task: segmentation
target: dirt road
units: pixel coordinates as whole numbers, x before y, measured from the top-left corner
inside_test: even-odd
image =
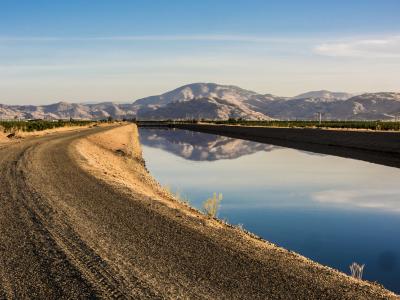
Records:
[[[376,285],[356,280],[273,245],[248,236],[239,230],[211,220],[180,204],[168,204],[169,200],[157,191],[151,194],[145,192],[153,187],[139,170],[143,167],[140,160],[132,156],[126,151],[114,151],[111,146],[98,144],[98,148],[122,163],[126,161],[127,169],[136,179],[126,186],[108,183],[108,178],[119,178],[112,170],[98,169],[96,173],[91,173],[86,165],[94,166],[96,159],[100,163],[103,157],[84,157],[77,144],[94,135],[98,137],[103,134],[118,135],[122,129],[122,135],[136,129],[131,125],[117,128],[95,128],[28,139],[0,147],[0,299],[85,299],[89,298],[118,299],[306,299],[398,299],[395,295]],[[130,142],[127,137],[121,144],[130,147]],[[105,178],[99,178],[102,171]]]

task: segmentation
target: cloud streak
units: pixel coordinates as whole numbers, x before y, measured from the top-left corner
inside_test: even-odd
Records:
[[[400,35],[394,36],[376,39],[363,39],[350,41],[340,42],[325,43],[318,45],[314,48],[314,52],[320,55],[333,57],[374,58],[400,58]]]
[[[287,45],[301,44],[306,53],[308,51],[321,56],[332,57],[371,58],[400,58],[400,35],[394,35],[385,37],[373,38],[349,38],[325,41],[320,37],[295,37],[285,36],[281,37],[271,36],[243,35],[217,34],[197,34],[193,35],[136,35],[92,36],[75,37],[35,36],[30,37],[0,36],[0,44],[17,43],[78,43],[82,42],[97,43],[118,42],[123,43],[146,42],[164,43],[171,42],[197,42],[220,43],[232,43],[274,44],[282,48],[276,48],[284,52],[290,49]]]

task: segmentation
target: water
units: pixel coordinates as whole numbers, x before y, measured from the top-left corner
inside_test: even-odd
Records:
[[[190,200],[191,205],[201,209],[203,201],[216,192],[220,192],[224,195],[218,217],[227,219],[231,224],[243,224],[244,228],[272,242],[301,254],[325,265],[331,266],[349,274],[349,265],[353,262],[366,264],[363,278],[372,281],[377,281],[395,292],[400,293],[400,169],[393,168],[350,159],[301,151],[292,149],[214,135],[181,130],[151,129],[142,128],[139,133],[147,166],[152,175],[162,184]]]

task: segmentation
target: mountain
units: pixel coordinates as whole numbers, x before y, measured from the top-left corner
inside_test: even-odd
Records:
[[[138,108],[137,113],[138,118],[169,118],[184,118],[188,115],[195,118],[211,118],[219,119],[236,118],[241,117],[245,119],[271,119],[265,112],[265,107],[267,103],[284,98],[275,96],[269,94],[263,95],[231,85],[220,85],[213,83],[194,83],[177,88],[177,89],[160,95],[139,99],[134,103]]]
[[[272,119],[262,113],[252,110],[247,106],[239,103],[237,104],[224,99],[206,97],[202,98],[194,98],[190,100],[173,102],[167,104],[156,108],[140,108],[137,113],[137,118],[142,119],[203,119],[216,119],[225,120],[231,118],[241,118],[251,120],[256,120],[261,119],[265,120]]]
[[[117,119],[126,118],[159,119],[169,119],[174,118],[178,119],[191,118],[223,119],[234,118],[240,118],[253,120],[258,119],[270,119],[270,117],[262,112],[266,103],[283,98],[270,95],[263,95],[234,86],[220,85],[209,83],[196,83],[188,85],[179,88],[161,95],[140,99],[131,104],[118,104],[110,102],[95,104],[81,104],[61,102],[55,104],[39,106],[8,106],[4,105],[0,107],[0,118],[9,119],[17,118],[28,119],[42,119],[46,118],[57,119],[66,119],[70,118],[79,119],[103,119],[110,116]]]
[[[192,84],[188,84],[166,93],[156,96],[152,96],[140,99],[134,102],[138,105],[150,105],[161,106],[173,102],[182,102],[191,100],[195,98],[217,98],[229,101],[234,104],[239,105],[255,99],[268,99],[270,100],[282,98],[271,95],[262,95],[252,91],[246,90],[236,86],[228,85],[220,85],[213,83],[194,83]]]
[[[12,119],[16,118],[21,119],[67,119],[71,118],[76,119],[104,119],[110,116],[117,119],[127,118],[136,116],[136,112],[132,110],[133,106],[132,104],[116,104],[111,102],[95,104],[82,104],[62,102],[59,102],[54,104],[38,106],[28,105],[17,105],[13,106],[3,105],[0,104],[0,118],[5,119]]]
[[[3,119],[9,119],[20,118],[18,119],[24,118],[24,114],[13,106],[6,105],[2,104],[0,104],[0,120]]]
[[[400,117],[400,93],[383,92],[379,93],[369,93],[350,97],[348,93],[321,91],[308,92],[291,98],[275,96],[270,94],[261,94],[230,85],[220,85],[213,83],[192,83],[160,95],[143,98],[131,103],[124,104],[109,102],[95,104],[91,103],[83,104],[60,102],[54,104],[37,106],[29,105],[0,105],[0,119],[70,119],[103,119],[110,117],[117,119],[129,118],[148,119],[181,119],[194,118],[217,119],[240,118],[252,120],[262,119],[305,120],[315,119],[317,114],[322,113],[323,119],[358,120],[391,120]]]
[[[272,103],[268,106],[268,112],[271,117],[279,119],[315,119],[318,113],[322,113],[323,119],[334,120],[389,120],[394,119],[399,116],[400,108],[400,93],[391,93],[374,93],[364,94],[352,97],[346,100],[337,100],[327,101],[316,98],[295,99],[287,101],[280,101]]]
[[[368,93],[353,97],[346,101],[345,102],[346,106],[342,107],[336,107],[336,116],[341,115],[346,115],[347,111],[347,118],[358,119],[363,119],[374,120],[379,119],[381,120],[398,118],[400,115],[400,93],[382,92],[380,93]]]
[[[354,95],[348,93],[340,92],[333,92],[325,90],[321,90],[319,91],[313,91],[301,94],[291,98],[292,99],[302,99],[309,98],[318,99],[318,100],[327,102],[331,101],[342,100],[346,100],[354,96]]]
[[[291,98],[275,96],[270,94],[261,94],[230,85],[218,85],[214,83],[195,83],[186,85],[161,95],[153,96],[137,100],[134,104],[137,106],[137,118],[142,119],[195,118],[224,119],[230,118],[259,119],[314,119],[316,113],[321,111],[325,112],[330,116],[331,107],[339,101],[345,101],[353,96],[351,94],[340,92],[332,92],[324,90],[305,93]]]

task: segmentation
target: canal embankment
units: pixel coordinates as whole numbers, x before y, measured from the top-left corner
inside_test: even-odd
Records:
[[[84,159],[80,161],[82,168],[100,181],[110,186],[126,199],[126,206],[116,207],[111,197],[109,203],[113,216],[112,220],[118,223],[122,230],[106,233],[113,235],[125,235],[110,245],[108,253],[116,247],[121,257],[117,262],[112,255],[104,258],[117,265],[121,262],[128,263],[144,277],[151,289],[168,298],[180,297],[187,298],[202,297],[212,299],[222,298],[227,299],[397,299],[396,295],[373,283],[356,279],[261,239],[238,228],[202,214],[171,196],[157,184],[150,173],[146,169],[136,126],[128,125],[92,135],[80,140],[76,145],[78,152]],[[136,237],[136,243],[129,242]]]

